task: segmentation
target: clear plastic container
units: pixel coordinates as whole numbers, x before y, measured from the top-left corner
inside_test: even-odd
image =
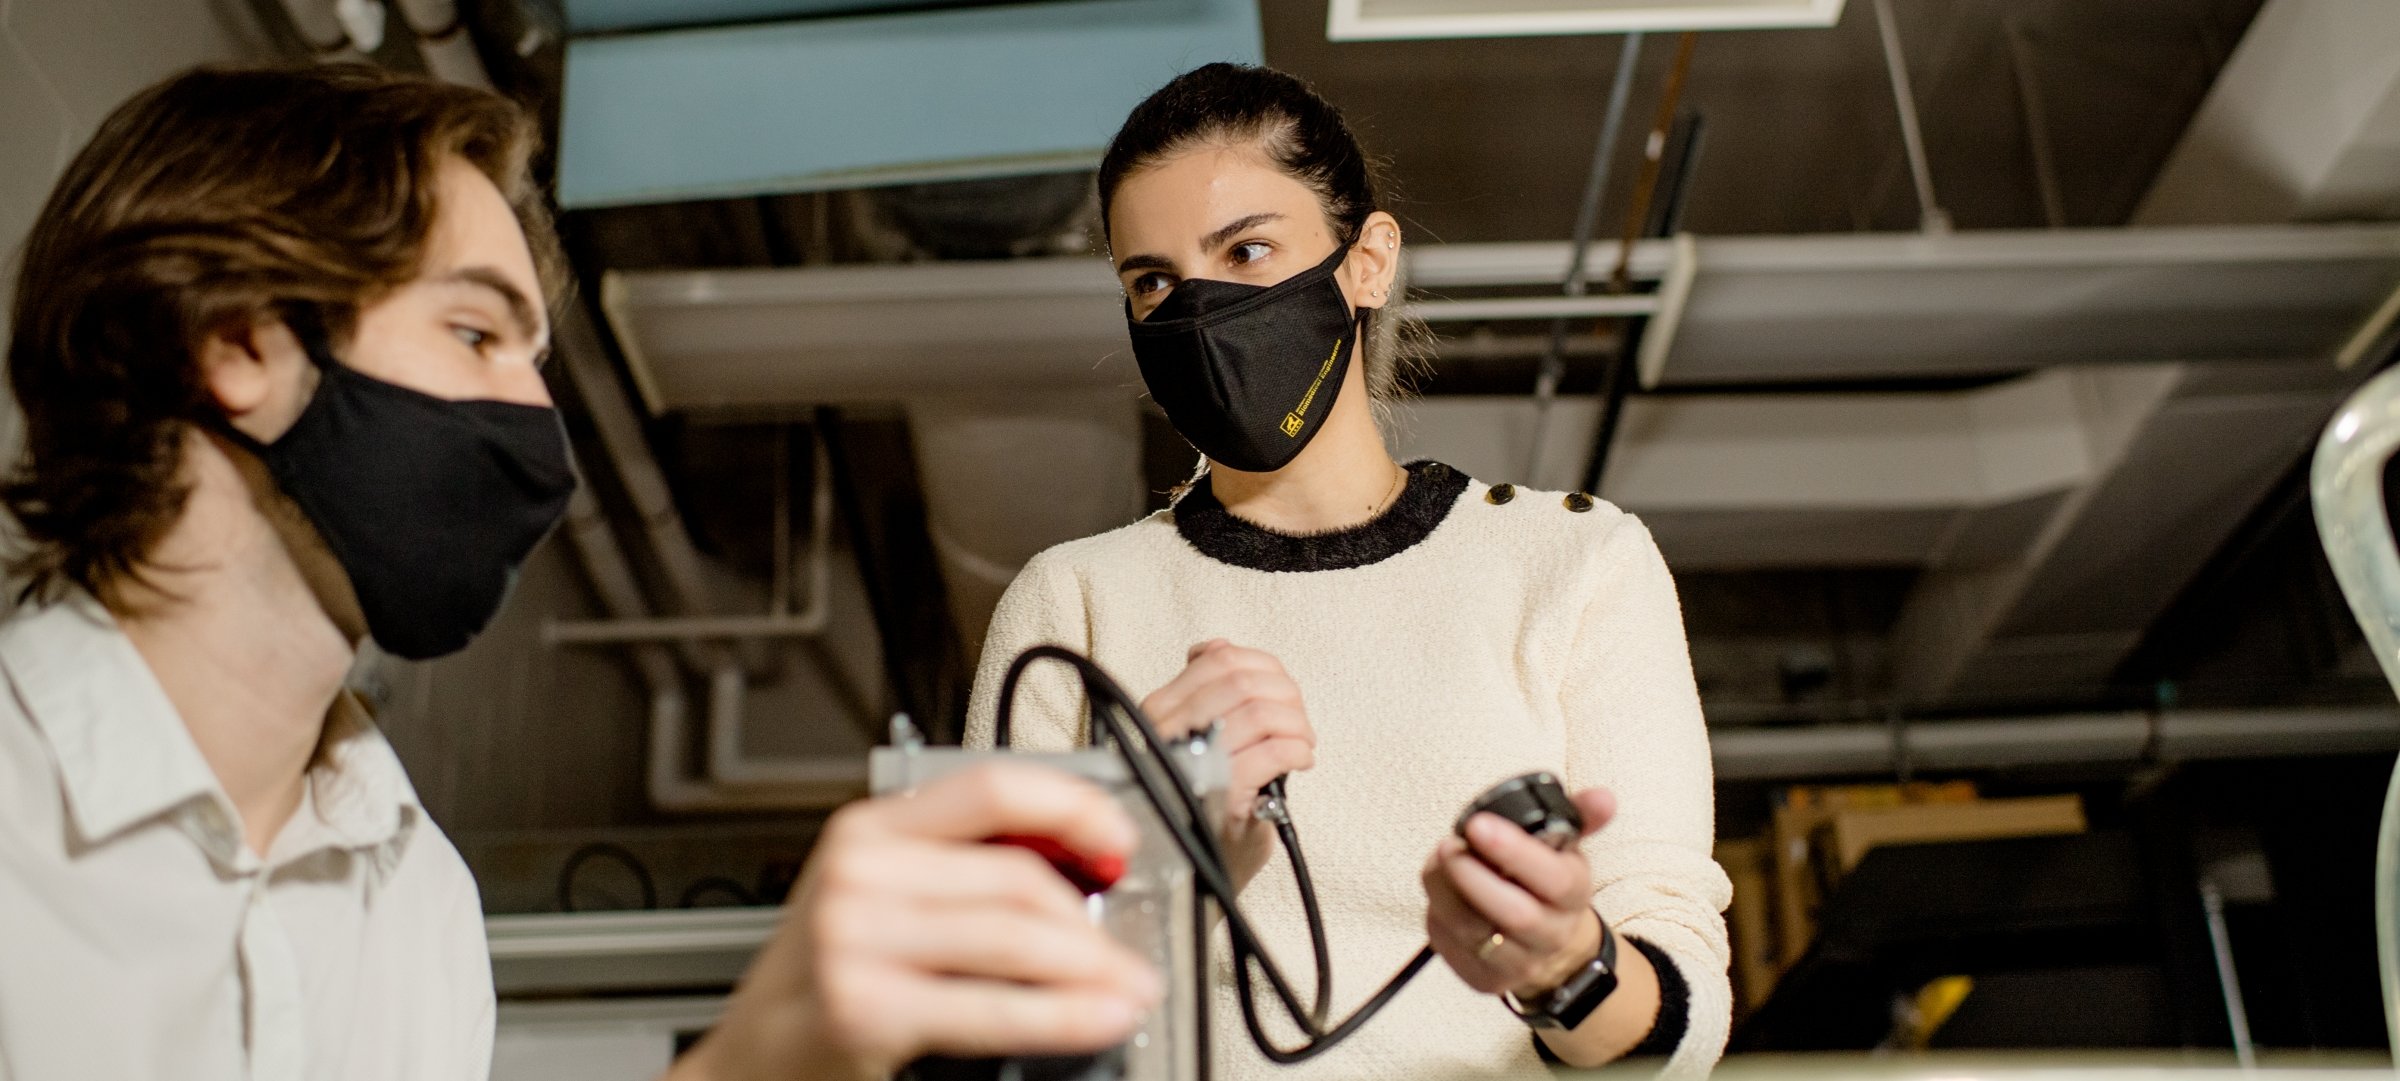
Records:
[[[1071,1081],[1200,1081],[1200,1058],[1207,1022],[1205,997],[1195,985],[1204,962],[1199,934],[1202,927],[1191,866],[1141,792],[1115,749],[1051,754],[925,746],[903,722],[895,722],[895,746],[876,749],[870,756],[870,790],[877,795],[903,792],[943,776],[1001,757],[1051,766],[1098,783],[1118,797],[1142,833],[1122,878],[1108,891],[1086,898],[1092,920],[1149,960],[1166,983],[1166,999],[1118,1053],[1081,1064],[1057,1060],[1003,1066],[999,1077]],[[1177,766],[1202,799],[1211,823],[1220,810],[1230,770],[1221,745],[1204,738],[1173,744]]]

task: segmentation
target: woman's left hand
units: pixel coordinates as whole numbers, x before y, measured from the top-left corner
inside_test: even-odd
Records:
[[[1259,791],[1278,777],[1314,767],[1316,739],[1298,685],[1277,658],[1263,651],[1237,646],[1220,637],[1193,645],[1187,653],[1187,665],[1178,676],[1146,697],[1141,708],[1153,718],[1162,736],[1181,736],[1220,720],[1225,724],[1221,738],[1230,758],[1230,777],[1219,835],[1238,889],[1244,887],[1265,865],[1277,844],[1274,828],[1254,814]]]
[[[1428,897],[1427,928],[1432,947],[1469,986],[1486,993],[1513,992],[1523,999],[1556,988],[1598,953],[1600,926],[1590,903],[1591,885],[1588,863],[1576,846],[1557,851],[1508,821],[1486,811],[1468,821],[1465,840],[1445,835],[1423,868],[1422,881]],[[1584,820],[1585,837],[1604,827],[1615,813],[1615,797],[1605,788],[1589,788],[1572,796]]]

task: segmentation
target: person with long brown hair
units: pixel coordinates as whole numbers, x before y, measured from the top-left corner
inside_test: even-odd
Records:
[[[1714,862],[1711,762],[1672,579],[1642,523],[1593,496],[1483,483],[1439,462],[1397,463],[1377,420],[1397,387],[1409,336],[1394,315],[1403,230],[1380,201],[1371,163],[1337,110],[1296,78],[1267,69],[1216,63],[1179,76],[1134,109],[1108,148],[1097,180],[1109,256],[1123,290],[1132,349],[1152,398],[1206,462],[1172,507],[1126,527],[1044,551],[1024,568],[995,611],[969,713],[970,742],[996,743],[1000,677],[1024,647],[1053,642],[1087,654],[1113,672],[1169,734],[1222,723],[1233,775],[1219,834],[1247,912],[1288,973],[1309,950],[1305,913],[1255,797],[1288,774],[1288,812],[1305,837],[1334,961],[1336,1017],[1366,997],[1428,940],[1441,959],[1350,1040],[1291,1072],[1270,1064],[1243,1030],[1228,953],[1218,951],[1215,1047],[1222,1077],[1411,1077],[1536,1072],[1543,1057],[1589,1067],[1630,1055],[1665,1055],[1674,1073],[1704,1072],[1721,1055],[1730,1021],[1725,874]],[[1453,819],[1485,786],[1537,768],[1566,779],[1586,827],[1581,844],[1559,852],[1490,814],[1453,836]],[[1078,743],[1086,704],[1070,673],[1029,670],[1012,713],[1012,745],[1049,751]]]
[[[529,160],[535,128],[525,111],[495,94],[358,67],[192,71],[140,94],[111,115],[62,176],[29,239],[9,326],[9,374],[26,418],[26,447],[0,496],[23,529],[12,570],[27,585],[22,607],[0,624],[0,1081],[403,1081],[472,1081],[490,1072],[496,999],[476,886],[344,677],[365,638],[402,657],[435,657],[464,647],[493,618],[524,556],[553,527],[578,480],[539,366],[550,340],[546,298],[564,283]],[[1091,1052],[1123,1040],[1159,997],[1155,973],[1084,919],[1082,897],[1032,853],[980,843],[996,833],[1048,837],[1087,857],[1124,854],[1135,831],[1108,795],[1052,771],[998,765],[843,810],[827,825],[778,928],[708,1036],[674,1066],[677,1079],[884,1078],[918,1055]]]

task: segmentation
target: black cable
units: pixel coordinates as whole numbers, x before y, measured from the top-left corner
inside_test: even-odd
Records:
[[[1203,1081],[1208,1078],[1212,1061],[1212,1025],[1213,1003],[1210,995],[1205,993],[1205,980],[1195,978],[1193,982],[1198,993],[1194,993],[1194,1042],[1198,1076]],[[1192,895],[1192,963],[1196,969],[1205,972],[1208,964],[1210,929],[1208,895],[1195,890]]]
[[[1289,1015],[1314,1036],[1317,1027],[1307,1022],[1298,998],[1233,899],[1237,893],[1196,794],[1173,771],[1164,743],[1146,717],[1114,683],[1094,666],[1086,669],[1086,684],[1093,693],[1094,716],[1106,726],[1141,791],[1186,856],[1201,886],[1215,897],[1226,917],[1238,974],[1245,960],[1258,964]],[[1038,646],[1018,658],[1018,665],[1052,655],[1083,667],[1092,665],[1088,660],[1058,647]],[[1180,821],[1169,809],[1163,788],[1178,799],[1184,814]],[[1128,725],[1117,717],[1129,709],[1138,719]],[[1146,761],[1130,749],[1138,741],[1150,757]],[[1162,780],[1157,772],[1170,774]]]
[[[1022,652],[1006,673],[996,711],[996,732],[1007,732],[1016,681],[1032,662],[1046,658],[1066,661],[1083,676],[1093,728],[1106,727],[1144,797],[1192,866],[1204,892],[1215,898],[1226,917],[1246,1027],[1263,1055],[1284,1065],[1305,1061],[1347,1038],[1376,1013],[1433,957],[1430,947],[1424,949],[1351,1017],[1329,1032],[1303,1010],[1291,986],[1234,900],[1236,893],[1199,799],[1173,770],[1165,744],[1137,703],[1091,660],[1061,647],[1042,645]],[[1257,1017],[1251,967],[1263,972],[1285,1011],[1310,1038],[1302,1047],[1287,1050],[1274,1046]],[[1162,790],[1172,793],[1183,816],[1174,815]],[[1204,971],[1195,973],[1195,981],[1205,992]],[[1303,896],[1305,909],[1314,896]]]
[[[1237,896],[1199,798],[1175,773],[1162,738],[1136,703],[1089,659],[1060,647],[1043,645],[1028,649],[1012,662],[997,708],[999,728],[1006,730],[1006,716],[1014,707],[1009,694],[1022,670],[1044,657],[1066,661],[1083,676],[1094,727],[1106,727],[1138,788],[1190,864],[1203,892],[1215,899],[1227,918],[1229,934],[1237,954],[1237,970],[1242,953],[1261,944],[1233,898]],[[1270,957],[1259,958],[1287,1011],[1297,1020],[1304,1017],[1295,995]],[[1172,810],[1164,791],[1173,795],[1176,805]],[[1130,716],[1131,723],[1119,719],[1118,712]]]
[[[1235,899],[1236,891],[1199,799],[1177,771],[1159,734],[1138,703],[1092,660],[1062,647],[1040,644],[1018,655],[1007,670],[996,706],[996,735],[1005,747],[1015,688],[1024,669],[1043,658],[1063,661],[1078,670],[1086,689],[1092,730],[1106,729],[1142,795],[1190,864],[1202,895],[1215,900],[1226,921],[1245,1026],[1262,1054],[1281,1065],[1303,1062],[1334,1047],[1379,1012],[1434,956],[1429,945],[1419,951],[1376,994],[1338,1025],[1326,1030],[1322,1023],[1331,960],[1295,830],[1284,824],[1278,830],[1292,859],[1320,965],[1319,1009],[1307,1011]],[[1265,1032],[1255,1005],[1254,969],[1263,975],[1286,1013],[1308,1038],[1299,1048],[1278,1048]],[[1206,995],[1206,965],[1195,964],[1194,985]]]
[[[1316,990],[1312,1013],[1312,1022],[1322,1028],[1330,1011],[1332,990],[1332,973],[1329,945],[1315,891],[1295,826],[1290,818],[1286,782],[1288,775],[1275,777],[1265,788],[1266,801],[1272,804],[1262,815],[1273,824],[1285,850],[1301,901],[1313,951],[1316,976]]]
[[[570,855],[562,868],[557,885],[557,901],[561,912],[578,912],[573,897],[575,879],[585,863],[596,857],[608,857],[629,870],[639,886],[643,900],[641,908],[652,910],[658,909],[658,894],[650,872],[640,859],[624,848],[609,842],[593,842],[580,847]]]
[[[1239,1003],[1242,1007],[1246,1026],[1254,1043],[1265,1057],[1278,1064],[1289,1065],[1307,1061],[1344,1040],[1380,1011],[1435,955],[1429,944],[1424,947],[1371,998],[1334,1029],[1318,1032],[1303,1024],[1313,1034],[1301,1047],[1288,1050],[1274,1046],[1258,1018],[1247,967],[1237,963],[1236,972]]]
[[[1185,805],[1187,822],[1173,822],[1144,763],[1127,751],[1126,729],[1130,729],[1155,762],[1167,763],[1167,749],[1146,716],[1122,689],[1092,662],[1067,650],[1044,646],[1030,650],[1016,662],[1022,665],[1045,655],[1067,660],[1084,671],[1096,704],[1105,697],[1117,712],[1099,712],[1136,775],[1137,784],[1194,866],[1195,875],[1216,898],[1226,917],[1234,958],[1239,1001],[1251,1039],[1265,1057],[1280,1064],[1295,1064],[1317,1056],[1348,1037],[1379,1011],[1434,956],[1428,945],[1371,998],[1339,1026],[1327,1031],[1303,1012],[1295,992],[1233,898],[1236,893],[1196,796],[1178,776],[1166,782]],[[1275,1047],[1257,1016],[1252,967],[1263,973],[1286,1013],[1309,1038],[1301,1047],[1290,1049]],[[1205,860],[1194,853],[1197,849],[1207,849]],[[1193,824],[1199,837],[1197,845],[1192,841]]]

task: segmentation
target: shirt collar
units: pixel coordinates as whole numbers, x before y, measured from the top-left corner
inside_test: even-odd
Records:
[[[216,780],[156,678],[109,613],[87,594],[78,593],[11,619],[0,629],[0,660],[31,718],[49,743],[58,766],[70,815],[84,843],[99,844],[134,824],[196,799],[223,798]]]
[[[182,816],[210,837],[195,835],[212,859],[232,871],[253,865],[241,843],[233,809],[162,686],[108,611],[88,594],[78,592],[0,623],[0,661],[35,726],[48,741],[58,766],[70,816],[83,844],[99,844],[140,823],[197,802],[197,814]],[[332,705],[319,761],[309,770],[306,798],[270,854],[277,865],[327,847],[367,850],[380,871],[394,867],[424,810],[395,753],[355,698],[345,690]]]
[[[388,873],[397,863],[424,811],[397,755],[357,698],[346,689],[338,696],[330,712],[319,762],[309,770],[307,801],[277,841],[276,864],[327,847],[367,851],[381,873]]]

